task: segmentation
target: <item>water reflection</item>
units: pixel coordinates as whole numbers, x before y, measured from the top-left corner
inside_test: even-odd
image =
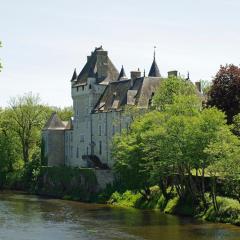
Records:
[[[206,240],[240,240],[240,228],[228,225],[205,223],[188,218],[179,218],[175,216],[162,214],[158,211],[151,211],[149,210],[141,211],[134,209],[126,209],[113,207],[104,205],[88,204],[52,199],[41,198],[27,195],[8,193],[0,193],[0,240],[29,240],[75,240],[79,239],[84,240],[112,240],[116,239],[120,240],[136,239],[169,240]]]

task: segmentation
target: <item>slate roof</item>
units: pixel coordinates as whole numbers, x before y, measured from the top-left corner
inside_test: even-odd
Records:
[[[87,82],[87,78],[90,77],[94,77],[97,79],[97,83],[106,84],[107,84],[111,81],[115,81],[118,79],[119,73],[118,71],[109,58],[106,51],[104,51],[102,47],[98,47],[100,48],[95,48],[95,49],[88,58],[87,62],[79,74],[77,78],[77,80],[75,84],[80,85],[85,85]],[[106,74],[102,77],[101,72],[100,65],[102,65],[104,69],[106,66]],[[106,60],[105,63],[102,57],[100,56],[105,54],[106,56]]]
[[[66,127],[66,125],[61,121],[56,112],[53,112],[51,116],[45,125],[43,129],[44,130],[64,130]]]
[[[105,112],[115,110],[121,110],[126,105],[135,105],[142,108],[145,108],[149,107],[149,103],[156,89],[159,85],[162,79],[158,77],[142,77],[135,79],[131,79],[114,82],[109,83],[92,112]]]
[[[118,79],[118,81],[121,80],[125,79],[126,81],[127,77],[125,71],[123,66],[122,66]]]
[[[155,59],[155,55],[153,61],[153,62],[150,69],[148,76],[151,77],[161,77],[161,75],[157,64]]]
[[[71,77],[71,82],[75,80],[77,80],[77,74],[76,69],[75,67],[73,74],[72,79]]]

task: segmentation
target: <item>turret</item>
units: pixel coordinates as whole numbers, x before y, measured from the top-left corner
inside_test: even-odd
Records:
[[[151,77],[161,77],[161,75],[157,64],[155,58],[155,47],[154,50],[154,55],[153,62],[150,69],[148,76]]]

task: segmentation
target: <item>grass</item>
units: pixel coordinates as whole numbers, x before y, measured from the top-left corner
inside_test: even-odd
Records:
[[[215,211],[213,206],[210,202],[209,194],[206,194],[206,197],[209,201],[209,206],[207,210],[203,212],[200,206],[201,202],[197,205],[193,203],[191,199],[187,198],[181,201],[178,196],[175,194],[172,198],[167,201],[156,186],[151,189],[151,194],[149,199],[145,199],[140,193],[129,191],[122,193],[115,192],[112,194],[108,203],[111,204],[124,207],[132,207],[142,209],[159,209],[165,213],[184,216],[189,216],[197,218],[201,218],[208,221],[214,222],[229,223],[240,226],[240,203],[236,200],[230,198],[222,197],[217,197],[217,201],[219,206],[219,211],[217,212]]]
[[[213,206],[210,206],[206,212],[203,216],[204,219],[209,221],[216,222],[229,223],[234,224],[240,226],[240,203],[236,200],[224,197],[217,197],[217,201],[219,206],[219,210],[217,212],[215,211]]]

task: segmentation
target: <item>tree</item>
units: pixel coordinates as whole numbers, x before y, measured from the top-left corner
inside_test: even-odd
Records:
[[[234,115],[240,113],[240,68],[232,64],[224,66],[221,66],[213,80],[213,84],[209,92],[208,100],[207,105],[210,106],[215,106],[226,113],[227,117],[228,123],[232,123]]]
[[[10,108],[8,112],[9,117],[8,124],[8,128],[11,128],[15,133],[19,140],[21,146],[22,156],[25,163],[29,162],[31,154],[32,154],[37,144],[39,144],[40,138],[40,132],[47,119],[49,115],[49,108],[44,106],[40,104],[40,100],[39,96],[28,93],[23,96],[12,98],[10,101]]]
[[[233,119],[233,132],[238,136],[240,136],[240,113],[236,115],[235,115]]]
[[[72,116],[73,118],[73,108],[71,107],[57,108],[59,107],[52,107],[51,110],[57,113],[59,117],[62,121],[68,121]]]
[[[5,183],[6,179],[7,173],[13,171],[16,166],[16,162],[18,161],[17,151],[19,146],[15,137],[15,136],[11,130],[12,129],[7,129],[8,123],[7,125],[8,116],[5,110],[0,109],[0,187]]]
[[[153,100],[153,104],[154,108],[155,108],[162,111],[165,109],[166,105],[172,104],[174,101],[174,97],[178,95],[185,95],[183,96],[195,95],[197,94],[197,90],[193,83],[188,80],[178,77],[170,76],[172,77],[167,78],[162,81],[160,86],[157,90],[154,96]]]

